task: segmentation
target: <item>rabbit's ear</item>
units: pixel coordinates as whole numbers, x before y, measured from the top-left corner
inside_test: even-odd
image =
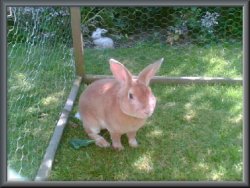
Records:
[[[129,84],[129,82],[130,84],[132,80],[132,76],[131,74],[125,66],[116,60],[115,59],[111,59],[109,60],[110,66],[110,68],[115,78],[119,81],[123,83]]]
[[[159,69],[164,59],[165,58],[162,58],[158,60],[154,63],[149,65],[141,71],[138,77],[138,80],[142,82],[146,85],[148,86],[151,79],[156,73]]]

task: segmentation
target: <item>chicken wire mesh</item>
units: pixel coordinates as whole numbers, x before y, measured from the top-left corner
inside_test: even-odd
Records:
[[[110,74],[108,60],[111,57],[119,60],[135,73],[138,73],[145,65],[163,57],[165,58],[164,68],[160,70],[160,75],[165,76],[205,76],[234,77],[243,70],[237,68],[233,64],[237,63],[241,64],[241,57],[226,61],[229,63],[225,67],[226,71],[208,72],[206,68],[209,64],[207,59],[211,59],[217,53],[212,50],[217,48],[218,58],[225,58],[224,53],[232,53],[227,51],[229,45],[233,47],[233,51],[237,53],[242,51],[242,7],[81,7],[81,27],[84,41],[86,65],[86,72],[92,74]],[[203,70],[191,62],[196,60],[197,64],[204,63]],[[194,52],[200,47],[200,53],[194,56]],[[205,52],[211,51],[210,57]],[[181,56],[186,56],[184,63]],[[225,49],[225,51],[219,52],[221,49]],[[188,70],[183,69],[189,66]]]
[[[234,52],[241,55],[242,49],[242,7],[81,7],[81,28],[84,44],[84,58],[86,74],[110,74],[108,59],[114,58],[122,62],[134,73],[138,73],[147,64],[164,56],[167,62],[160,71],[160,75],[167,76],[218,76],[227,77],[242,76],[242,69],[234,63],[242,63],[242,56],[238,56],[232,59],[227,59],[227,54]],[[60,113],[70,90],[75,73],[72,45],[72,37],[70,23],[70,14],[69,7],[10,7],[8,14],[8,29],[7,33],[8,45],[8,168],[19,174],[33,180],[38,169]],[[213,72],[207,72],[207,66],[216,66],[216,61],[225,61],[224,70],[217,70]],[[198,63],[203,63],[204,66],[194,66]],[[214,58],[212,64],[207,61]],[[196,62],[191,64],[190,60]],[[183,55],[186,60],[183,62]],[[196,53],[192,53],[195,49]],[[205,52],[209,52],[208,56]]]
[[[33,179],[39,167],[49,141],[71,88],[75,75],[74,60],[72,52],[72,38],[71,33],[69,8],[55,7],[8,7],[7,44],[8,70],[8,126],[7,130],[8,136],[8,158],[7,165],[9,170],[8,175],[9,180],[18,178],[29,179]]]

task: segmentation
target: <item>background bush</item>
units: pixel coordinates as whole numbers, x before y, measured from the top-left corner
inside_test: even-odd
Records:
[[[115,42],[130,40],[136,40],[136,35],[144,35],[140,37],[147,38],[147,35],[151,35],[151,39],[158,38],[161,42],[172,39],[176,44],[184,40],[179,40],[185,38],[184,42],[191,41],[195,43],[205,44],[214,41],[224,40],[241,39],[242,35],[242,7],[81,7],[81,27],[86,46],[91,45],[91,33],[98,27],[104,28],[108,30],[107,35],[111,36]],[[69,7],[20,7],[18,8],[12,8],[12,12],[18,16],[19,24],[19,28],[12,28],[14,20],[9,19],[8,24],[8,29],[15,29],[8,38],[11,42],[15,37],[15,41],[20,42],[30,41],[30,37],[34,37],[33,40],[37,40],[42,37],[49,37],[52,44],[59,39],[62,42],[70,43],[70,37],[71,33],[69,19],[64,19],[70,15]],[[27,28],[36,29],[35,24],[45,24],[39,27],[39,36],[30,35],[32,31],[27,31]],[[218,15],[213,22],[211,20],[213,16],[209,18],[208,14],[213,15]],[[202,19],[205,20],[208,27],[202,26]],[[35,16],[34,12],[39,12],[39,17]],[[46,22],[42,21],[45,18]],[[35,27],[30,27],[31,24]],[[17,37],[12,35],[17,35]]]
[[[12,7],[11,9],[13,16],[8,19],[8,30],[14,30],[8,33],[8,43],[12,42],[19,43],[31,42],[35,44],[40,41],[44,39],[50,41],[51,45],[55,43],[55,41],[59,41],[65,43],[71,42],[71,36],[70,19],[68,19],[69,15],[70,15],[69,8],[65,7]],[[17,27],[15,24],[16,21]]]

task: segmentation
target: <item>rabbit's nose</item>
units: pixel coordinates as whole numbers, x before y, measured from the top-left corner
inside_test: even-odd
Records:
[[[152,110],[148,110],[144,111],[144,114],[148,116],[150,116],[152,112],[150,111]]]

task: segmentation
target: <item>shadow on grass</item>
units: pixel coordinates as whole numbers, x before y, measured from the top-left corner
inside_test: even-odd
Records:
[[[125,150],[119,152],[109,148],[105,149],[92,145],[75,151],[68,143],[71,138],[79,138],[84,139],[88,138],[82,127],[81,123],[76,127],[71,126],[73,117],[66,127],[61,143],[57,152],[50,180],[69,180],[96,181],[100,180],[121,181],[125,180],[144,181],[150,180],[169,181],[174,180],[179,181],[183,180],[192,181],[202,180],[223,181],[242,181],[243,176],[242,167],[243,163],[242,158],[242,86],[222,86],[218,85],[210,86],[197,86],[193,85],[185,86],[171,86],[153,85],[152,88],[158,99],[157,107],[155,112],[151,118],[149,118],[145,126],[138,131],[137,139],[140,145],[137,149],[128,146],[127,136],[123,135],[122,140]],[[110,141],[109,135],[106,130],[101,133]],[[76,105],[72,115],[77,111]]]

